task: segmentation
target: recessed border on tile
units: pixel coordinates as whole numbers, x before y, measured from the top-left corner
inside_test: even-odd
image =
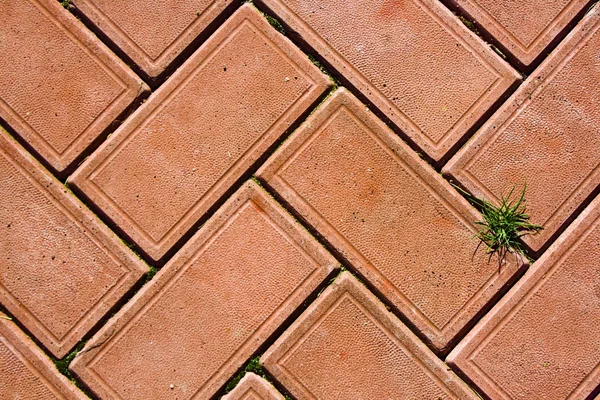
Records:
[[[206,384],[196,392],[193,398],[205,398],[214,395],[231,377],[305,300],[307,296],[315,290],[333,273],[339,268],[337,261],[297,222],[258,185],[252,181],[248,181],[231,197],[160,271],[152,281],[141,289],[86,345],[68,368],[99,396],[109,398],[119,398],[115,392],[93,369],[94,364],[144,313],[158,297],[164,295],[164,288],[175,282],[178,278],[208,246],[214,239],[239,213],[241,209],[249,206],[258,207],[271,222],[293,242],[295,246],[314,263],[314,270],[278,308],[262,324],[221,368],[215,372]]]
[[[596,5],[594,9],[568,36],[561,44],[524,83],[504,105],[482,127],[477,133],[442,169],[444,176],[459,183],[476,196],[498,202],[499,198],[481,183],[469,170],[470,166],[486,151],[503,132],[503,128],[511,124],[544,90],[547,86],[547,82],[553,79],[564,66],[570,61],[592,36],[600,31],[600,6]],[[540,254],[550,243],[573,219],[578,210],[595,191],[600,183],[600,167],[593,171],[589,175],[563,203],[559,205],[547,221],[536,221],[537,224],[544,226],[544,230],[535,235],[530,235],[523,238],[525,243],[533,253]]]
[[[447,9],[436,0],[410,0],[418,3],[436,22],[460,43],[490,71],[498,77],[495,81],[454,125],[437,143],[428,137],[394,104],[370,82],[338,52],[323,39],[319,34],[297,15],[281,0],[257,0],[258,4],[269,10],[289,26],[296,36],[297,34],[340,74],[399,128],[406,137],[420,148],[436,163],[442,163],[457,145],[461,143],[474,125],[488,113],[488,109],[494,106],[521,79],[521,75],[493,52],[483,41],[470,31]],[[466,119],[472,120],[469,124]]]
[[[123,272],[118,281],[113,287],[109,288],[93,307],[61,338],[55,337],[35,316],[32,312],[24,308],[17,298],[0,284],[0,299],[8,311],[12,314],[51,352],[59,358],[65,356],[88,332],[139,280],[148,270],[147,266],[124,245],[122,241],[101,222],[71,193],[53,177],[16,142],[0,129],[0,151],[13,166],[22,172],[25,177],[76,225],[82,230],[89,239],[121,268]]]
[[[323,74],[284,37],[272,28],[263,16],[250,5],[244,5],[183,65],[171,79],[157,90],[149,100],[108,140],[68,179],[75,187],[108,217],[112,222],[138,245],[142,251],[155,261],[160,260],[230,188],[257,159],[322,95],[331,83],[327,77]],[[164,107],[164,102],[173,97],[206,62],[245,23],[252,25],[269,40],[278,52],[286,54],[290,63],[298,67],[298,73],[313,85],[303,93],[251,147],[178,221],[161,239],[155,240],[143,231],[138,224],[122,210],[93,182],[93,178],[137,133],[141,126],[153,116],[160,108]]]

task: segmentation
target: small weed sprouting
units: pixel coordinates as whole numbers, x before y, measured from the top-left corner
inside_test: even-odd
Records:
[[[60,1],[61,6],[66,9],[70,9],[72,5],[71,4],[71,0],[64,0]]]
[[[525,198],[526,184],[524,184],[520,195],[516,201],[512,197],[515,190],[516,186],[511,189],[507,196],[501,196],[499,207],[486,200],[477,198],[469,194],[459,187],[455,186],[473,205],[480,209],[483,217],[482,221],[475,222],[480,228],[479,232],[474,236],[480,240],[477,250],[482,243],[486,245],[488,254],[490,254],[490,260],[494,254],[498,254],[498,261],[500,266],[508,253],[513,253],[529,259],[522,244],[520,239],[526,235],[539,233],[544,227],[529,222],[530,217],[526,212]]]

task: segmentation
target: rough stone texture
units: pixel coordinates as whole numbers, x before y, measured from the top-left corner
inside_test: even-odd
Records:
[[[232,0],[138,0],[134,1],[122,0],[73,0],[74,5],[148,75],[153,78],[161,74],[178,55],[182,53],[228,5],[232,3]]]
[[[591,0],[534,0],[530,1],[510,0],[449,0],[450,3],[455,5],[466,15],[474,21],[490,36],[494,38],[513,59],[526,69],[543,54],[549,45],[562,37],[561,33],[569,26],[577,15],[588,6]]]
[[[476,395],[404,325],[385,308],[383,304],[348,272],[343,272],[277,341],[261,358],[264,365],[298,399],[393,399],[401,395],[405,399],[478,399]]]
[[[27,400],[31,399],[40,400],[68,399],[73,400],[83,400],[88,399],[75,386],[59,373],[46,355],[39,349],[35,345],[13,322],[9,321],[5,315],[0,312],[0,398],[8,400]]]
[[[0,239],[0,302],[12,314],[50,351],[59,358],[65,355],[138,280],[148,268],[132,252],[58,181],[54,178],[4,131],[0,129]]]
[[[458,334],[500,289],[507,282],[526,265],[511,257],[500,269],[496,259],[491,261],[483,249],[476,252],[478,242],[472,238],[477,231],[474,223],[482,217],[446,182],[346,90],[340,89],[292,135],[258,172],[259,176],[319,232],[372,284],[400,310],[420,331],[431,344],[443,354],[452,346]]]
[[[250,4],[242,7],[117,132],[75,172],[70,181],[78,188],[154,260],[160,259],[230,187],[284,132],[325,90],[330,81],[302,53],[272,27]]]
[[[223,400],[285,400],[283,396],[268,382],[254,373],[247,373],[234,389],[227,395],[221,398]]]
[[[532,267],[529,271],[448,357],[448,361],[460,370],[493,399],[582,399],[588,399],[594,389],[600,385],[600,255],[600,197],[598,197]]]
[[[515,185],[527,184],[526,196],[528,209],[532,222],[545,227],[541,234],[525,237],[526,242],[536,253],[570,221],[572,215],[600,184],[600,98],[598,88],[600,84],[600,7],[596,6],[594,11],[590,13],[518,90],[514,95],[482,128],[477,134],[444,168],[444,173],[457,181],[477,196],[496,201]]]
[[[102,399],[191,399],[210,398],[319,285],[337,268],[337,262],[296,222],[254,182],[248,182],[221,208],[159,273],[150,284],[146,286],[89,342],[69,367]]]
[[[431,158],[439,162],[452,147],[456,145],[487,111],[521,76],[517,73],[436,0],[340,0],[325,2],[318,0],[260,0],[296,32],[377,107]]]
[[[61,173],[143,92],[150,89],[78,21],[55,0],[34,0],[12,1],[5,0],[0,2],[0,13],[2,20],[0,27],[0,52],[2,59],[0,66],[0,116],[38,153],[55,169]]]

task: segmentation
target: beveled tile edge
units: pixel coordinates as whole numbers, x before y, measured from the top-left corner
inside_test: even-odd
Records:
[[[478,399],[479,397],[439,359],[431,351],[418,337],[385,307],[383,303],[349,272],[345,270],[337,277],[282,335],[276,341],[261,357],[261,364],[298,399],[315,399],[312,395],[279,364],[281,360],[310,329],[343,295],[347,294],[366,308],[369,312],[396,340],[400,341],[413,356],[421,361],[440,381],[445,383],[447,390],[452,391],[459,399]]]
[[[448,179],[454,181],[462,186],[476,197],[490,199],[497,202],[498,198],[476,180],[468,170],[469,165],[495,136],[500,133],[500,129],[510,120],[513,115],[525,107],[532,96],[545,87],[546,80],[550,78],[554,71],[567,61],[568,55],[581,48],[582,42],[589,34],[592,29],[600,29],[600,4],[597,4],[593,9],[534,72],[504,104],[457,153],[442,169],[442,174]],[[561,205],[548,222],[561,219],[565,221],[550,229],[546,226],[539,234],[526,236],[523,241],[533,253],[539,254],[550,244],[551,240],[559,234],[573,218],[573,213],[593,192],[597,184],[600,184],[600,170],[595,172],[597,176],[595,184],[591,182]],[[589,194],[581,194],[586,190]]]
[[[488,113],[488,109],[492,107],[508,93],[512,87],[522,81],[522,76],[516,70],[500,57],[480,38],[464,26],[455,15],[437,0],[418,0],[431,12],[437,15],[454,33],[459,34],[467,46],[469,51],[485,65],[490,65],[499,76],[499,82],[493,90],[485,92],[480,98],[486,100],[477,108],[479,112],[470,117],[473,123],[467,124],[468,117],[464,117],[457,122],[458,129],[454,129],[444,133],[444,138],[436,144],[419,130],[413,129],[407,116],[390,101],[385,96],[308,25],[280,0],[256,0],[257,4],[267,9],[290,27],[294,34],[299,36],[342,76],[361,93],[396,126],[400,129],[405,138],[413,143],[421,149],[436,163],[444,160],[453,149],[464,140],[470,129]]]
[[[94,238],[104,246],[103,251],[122,262],[121,267],[128,271],[122,276],[120,286],[114,289],[112,296],[107,299],[105,295],[84,318],[71,328],[72,332],[60,342],[56,341],[30,312],[26,312],[17,300],[1,292],[0,297],[4,306],[12,314],[56,357],[61,358],[67,354],[101,319],[148,271],[148,266],[141,260],[109,229],[35,159],[0,127],[0,147],[11,157],[13,161],[29,174],[29,179],[35,180],[46,189],[47,194],[69,211],[73,220],[85,230],[88,237]]]
[[[77,19],[63,8],[58,1],[50,0],[34,0],[41,6],[54,18],[56,23],[75,37],[81,46],[91,53],[91,57],[103,65],[122,81],[118,82],[122,84],[127,88],[116,98],[120,98],[116,104],[112,104],[109,111],[104,110],[94,121],[98,126],[94,133],[79,137],[69,145],[63,156],[58,157],[47,149],[48,145],[41,135],[27,125],[20,122],[21,117],[13,111],[2,112],[0,115],[14,131],[45,163],[59,174],[70,168],[103,133],[113,124],[115,119],[124,112],[138,99],[150,92],[150,88],[122,61]]]
[[[417,327],[427,343],[443,355],[459,340],[465,329],[473,324],[476,317],[495,297],[498,291],[502,292],[504,285],[511,282],[513,277],[520,276],[529,265],[526,260],[513,257],[498,274],[497,267],[490,277],[489,284],[477,294],[481,302],[479,307],[464,308],[456,314],[441,332],[433,328],[432,323],[411,304],[407,304],[395,291],[380,272],[360,255],[346,239],[339,235],[335,229],[308,204],[304,200],[298,199],[294,190],[277,174],[305,142],[315,134],[321,125],[343,105],[360,119],[395,153],[413,170],[416,176],[425,182],[457,217],[476,234],[478,229],[474,222],[482,219],[481,214],[470,205],[458,192],[393,133],[388,127],[369,111],[346,88],[340,88],[321,105],[283,144],[263,165],[256,174],[259,179],[282,198],[313,229],[317,232],[351,264],[370,285],[397,308],[400,314]],[[478,246],[475,239],[472,246]]]
[[[85,400],[88,398],[68,380],[65,376],[61,375],[48,357],[43,353],[41,349],[37,348],[34,342],[21,331],[15,323],[7,319],[5,315],[0,312],[0,341],[3,336],[14,354],[17,353],[30,365],[27,365],[33,373],[42,379],[47,381],[47,385],[51,385],[53,390],[58,392],[67,399],[72,400]]]
[[[511,311],[521,303],[538,282],[545,279],[546,273],[560,261],[565,251],[572,248],[577,242],[600,218],[600,196],[598,196],[561,235],[531,267],[525,274],[493,308],[490,312],[481,319],[478,323],[451,352],[445,360],[458,372],[492,398],[509,399],[508,395],[497,385],[489,382],[481,377],[471,358],[474,352],[478,349],[497,326],[506,323],[505,319]],[[600,371],[596,371],[596,383],[588,379],[578,386],[569,398],[586,399],[600,383]]]
[[[137,44],[130,38],[104,13],[95,5],[93,0],[72,0],[74,5],[95,27],[105,35],[151,79],[155,79],[169,68],[172,62],[191,45],[196,38],[203,33],[205,29],[227,9],[235,0],[213,0],[207,9],[200,13],[195,21],[186,27],[182,33],[166,47],[158,58],[153,59]]]
[[[577,16],[586,10],[591,0],[574,0],[562,10],[558,17],[553,20],[529,46],[524,46],[511,38],[512,34],[473,0],[447,0],[451,5],[475,23],[485,35],[490,40],[498,43],[506,53],[507,57],[521,68],[526,71],[542,57],[544,52],[554,43],[558,43],[561,39],[576,22]]]
[[[229,400],[246,399],[245,395],[253,392],[259,396],[264,400],[286,400],[276,389],[272,384],[259,376],[251,372],[248,372],[231,392],[221,398],[221,400]]]
[[[214,203],[230,189],[231,181],[236,181],[270,146],[274,144],[299,117],[331,86],[332,82],[296,48],[289,40],[276,31],[252,5],[246,3],[220,27],[218,31],[193,54],[163,86],[159,89],[91,156],[69,177],[69,181],[96,207],[110,219],[114,225],[139,246],[140,250],[154,261],[160,260],[195,224],[210,208]],[[254,143],[254,154],[239,160],[228,171],[226,177],[222,177],[171,229],[162,239],[156,242],[147,237],[133,220],[116,206],[103,199],[102,191],[92,183],[90,178],[113,153],[119,149],[136,132],[137,128],[149,118],[155,109],[193,73],[195,68],[204,60],[238,27],[246,20],[250,20],[277,48],[282,49],[292,62],[307,74],[307,78],[312,79],[313,85],[305,94],[297,99],[295,104],[284,113],[281,118]]]
[[[117,398],[114,392],[96,379],[88,364],[95,362],[96,355],[111,343],[111,338],[127,327],[131,321],[155,295],[159,294],[162,288],[182,270],[188,266],[188,261],[192,259],[207,241],[248,201],[252,201],[258,206],[302,248],[320,265],[304,283],[298,287],[287,299],[292,299],[282,312],[281,307],[273,314],[278,313],[269,328],[254,334],[244,347],[240,348],[229,363],[221,368],[196,394],[193,398],[203,398],[213,396],[279,327],[305,300],[308,295],[322,284],[329,276],[340,268],[339,263],[282,207],[272,199],[266,191],[253,181],[247,181],[199,230],[184,246],[157,274],[150,283],[144,286],[95,336],[91,338],[69,366],[69,370],[85,383],[94,393],[103,398],[110,399]]]

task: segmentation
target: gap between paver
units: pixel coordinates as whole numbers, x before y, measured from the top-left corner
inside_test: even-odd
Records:
[[[289,35],[289,28],[273,17],[271,13],[265,10],[264,5],[259,5],[258,8],[276,29],[278,25],[284,27],[284,34],[310,58],[322,71],[333,79],[336,85],[319,99],[285,132],[283,136],[248,169],[246,173],[242,176],[173,248],[158,264],[152,265],[147,279],[140,282],[109,311],[88,333],[69,355],[60,360],[50,357],[57,367],[61,365],[61,361],[70,360],[77,354],[86,342],[91,337],[143,286],[149,282],[154,274],[171,256],[177,252],[199,227],[203,225],[226,200],[250,177],[255,173],[268,157],[289,138],[294,131],[305,121],[307,117],[318,109],[322,102],[336,90],[337,82],[342,82],[364,103],[398,135],[398,130],[392,123],[359,92],[351,85],[321,57],[315,56],[316,52],[298,37]],[[223,21],[233,14],[235,10],[241,6],[244,2],[234,2],[220,17],[207,28],[206,33],[195,39],[192,43],[172,64],[170,68],[156,80],[150,83],[154,90],[161,86],[168,78],[173,71],[191,54],[200,47],[205,40],[218,28]],[[238,373],[244,371],[256,356],[260,356],[292,323],[318,296],[323,290],[333,282],[334,278],[324,283],[315,293],[311,294],[304,304],[291,315],[265,343],[262,349],[244,365]],[[354,270],[325,239],[300,216],[293,212],[291,207],[282,199],[264,182],[260,182],[277,201],[289,212],[330,252],[345,265],[356,275]],[[133,65],[122,52],[115,47],[109,39],[91,27],[91,23],[74,11],[75,15],[83,21],[87,28],[91,30],[137,73],[141,77],[148,82],[137,66]],[[95,150],[117,127],[112,123],[113,128],[98,137],[88,148],[73,165],[65,176],[53,173],[59,180],[63,181],[81,161]],[[474,325],[502,297],[507,288],[503,289],[473,320]],[[138,108],[145,99],[140,99],[115,121],[123,121]],[[359,276],[358,278],[389,308],[394,309],[371,285]],[[58,370],[76,383],[79,388],[83,386],[81,382],[69,375],[66,365]],[[29,151],[51,171],[53,170],[30,146],[24,145]],[[418,335],[419,333],[411,323],[394,311],[394,314],[414,332]],[[284,395],[290,396],[281,384],[267,374],[267,376]],[[129,247],[135,250],[135,246],[128,243],[126,237],[117,227],[115,230]],[[481,119],[485,121],[500,105],[496,104],[491,110],[487,116]],[[47,350],[33,337],[29,335],[36,344],[48,354]],[[3,120],[0,125],[5,126],[12,136],[17,138]],[[99,214],[100,219],[110,227],[115,227]],[[414,144],[408,141],[412,149],[419,153],[419,149]],[[25,332],[28,333],[19,322],[13,318],[14,322]],[[576,24],[588,11],[587,7],[583,14],[576,19]],[[436,165],[426,155],[422,156],[431,164]],[[515,278],[515,282],[506,283],[508,287],[512,286],[521,276]],[[448,152],[450,156],[455,154],[458,148]],[[476,130],[466,136],[465,143]],[[506,97],[506,98],[516,90],[515,86]],[[89,397],[91,395],[84,387],[84,391]],[[231,383],[236,378],[234,376],[226,385]],[[599,194],[600,188],[597,188],[595,195]],[[600,393],[600,386],[594,393]],[[225,386],[219,393],[224,394]],[[459,335],[461,339],[466,332]],[[406,137],[400,136],[406,142]],[[22,140],[16,139],[22,144]],[[143,256],[144,261],[149,262]],[[435,169],[440,170],[441,166]],[[506,99],[502,99],[501,104]],[[556,43],[553,48],[559,44]],[[478,124],[477,128],[482,125]]]

